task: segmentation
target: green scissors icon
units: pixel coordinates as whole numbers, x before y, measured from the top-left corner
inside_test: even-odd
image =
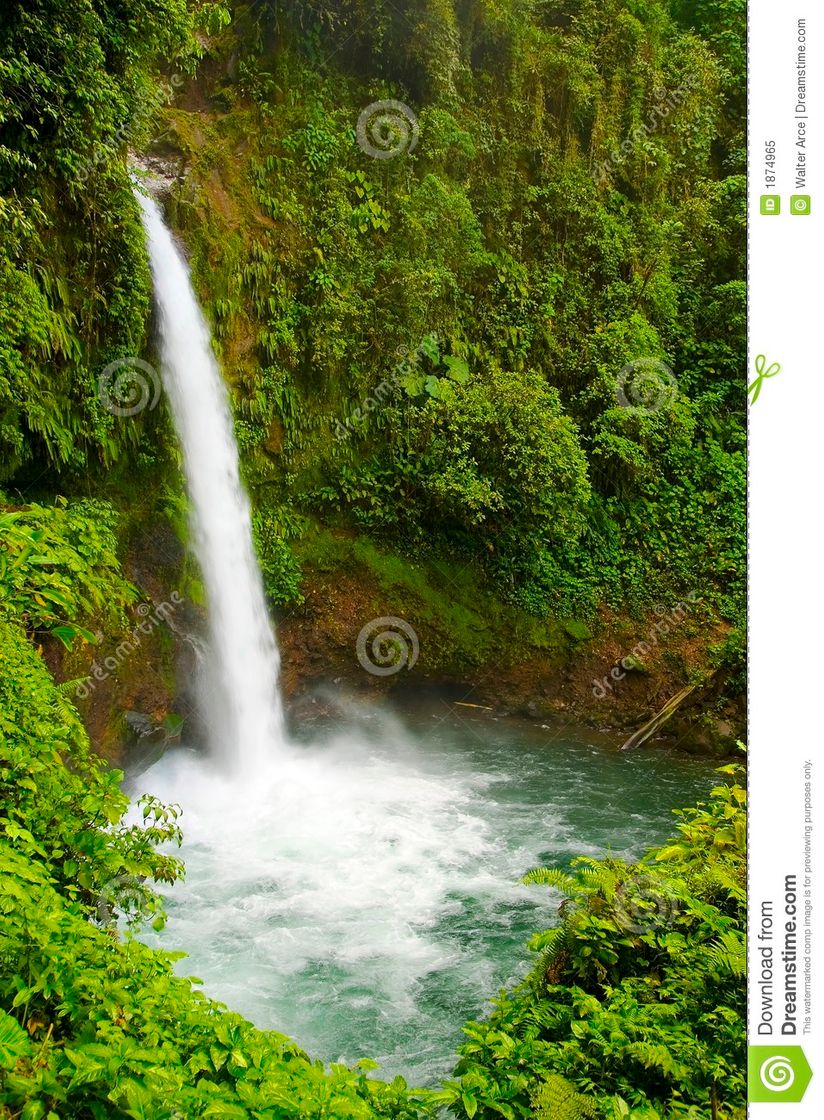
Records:
[[[765,354],[755,356],[755,367],[758,377],[748,386],[748,393],[752,393],[750,404],[754,404],[760,393],[763,382],[768,378],[772,377],[780,372],[781,368],[780,363],[772,363],[768,368]]]

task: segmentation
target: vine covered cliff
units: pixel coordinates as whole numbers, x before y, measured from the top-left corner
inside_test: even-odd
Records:
[[[503,668],[502,700],[551,708],[563,702],[613,722],[636,722],[689,679],[714,675],[710,706],[734,724],[743,645],[744,511],[744,189],[742,4],[731,0],[685,5],[672,0],[373,4],[349,2],[186,4],[181,0],[139,0],[125,23],[105,5],[76,0],[67,5],[10,6],[3,15],[0,120],[0,352],[1,482],[9,503],[58,495],[106,499],[120,515],[119,537],[129,573],[154,594],[138,560],[166,524],[185,534],[176,455],[154,365],[148,272],[128,168],[130,155],[166,179],[166,209],[185,244],[229,383],[269,597],[282,612],[294,679],[354,665],[354,641],[363,621],[397,615],[421,632],[420,673],[475,682],[485,698],[485,667]],[[625,686],[600,698],[597,683],[690,594],[700,606],[637,660]],[[196,573],[180,573],[174,558],[168,575],[197,600]],[[178,554],[171,531],[163,554]],[[118,408],[117,391],[136,394]]]

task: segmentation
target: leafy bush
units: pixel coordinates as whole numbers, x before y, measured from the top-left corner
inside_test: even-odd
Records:
[[[68,613],[109,594],[115,601],[125,587],[108,548],[105,523],[94,534],[88,516],[60,508],[28,510],[28,521],[13,518],[7,540],[3,607],[0,620],[0,986],[0,1117],[51,1120],[58,1116],[171,1120],[218,1116],[270,1120],[311,1116],[419,1120],[431,1114],[422,1095],[410,1094],[400,1078],[388,1085],[368,1078],[369,1062],[353,1070],[334,1065],[329,1073],[281,1035],[260,1031],[197,992],[191,981],[173,975],[175,958],[118,933],[117,920],[122,917],[135,929],[148,918],[158,929],[165,917],[154,883],[176,881],[183,867],[168,847],[180,842],[177,808],[146,797],[138,803],[137,821],[126,815],[130,802],[120,786],[122,775],[93,753],[77,712],[54,681],[21,622],[49,621],[52,601],[44,596],[43,570],[63,592]]]
[[[402,411],[404,441],[395,462],[397,472],[414,485],[409,512],[423,514],[427,523],[460,533],[475,530],[481,546],[511,555],[532,540],[558,543],[578,536],[583,524],[582,513],[589,495],[586,462],[573,423],[564,414],[557,394],[535,372],[505,372],[494,368],[485,375],[471,378],[463,388],[441,378],[438,394],[419,404],[416,399]]]
[[[416,1120],[430,1114],[416,1096],[408,1094],[400,1078],[389,1085],[367,1079],[367,1071],[336,1066],[328,1073],[279,1033],[259,1031],[194,990],[191,981],[172,974],[173,958],[132,940],[124,942],[90,925],[80,904],[58,894],[43,866],[0,841],[0,869],[5,887],[0,903],[0,1001],[8,1011],[0,1011],[0,1116],[42,1118],[63,1115],[100,1118],[130,1117],[136,1120],[191,1120],[202,1117],[272,1120],[316,1116],[369,1120],[374,1117]]]
[[[155,851],[158,843],[179,840],[175,811],[149,798],[142,803],[143,825],[126,824],[122,819],[130,802],[120,788],[121,775],[92,752],[76,710],[54,685],[45,666],[17,623],[0,620],[0,803],[0,836],[15,843],[17,849],[42,866],[54,887],[91,919],[108,922],[119,913],[160,917],[160,906],[145,880],[173,881],[182,869],[176,858]]]
[[[137,593],[120,575],[114,531],[116,516],[110,506],[102,502],[84,501],[70,503],[58,498],[53,506],[32,505],[19,509],[0,509],[0,617],[15,617],[31,632],[49,632],[68,646],[79,633],[87,642],[95,639],[78,621],[96,616],[117,618],[125,605],[134,601]]]
[[[300,534],[300,522],[287,510],[266,509],[255,514],[253,518],[254,539],[266,593],[272,603],[282,606],[302,603],[303,597],[300,589],[301,579],[301,568],[289,542]]]

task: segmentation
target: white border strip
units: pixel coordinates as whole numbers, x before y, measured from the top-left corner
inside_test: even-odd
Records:
[[[759,398],[750,408],[750,666],[750,876],[749,1015],[750,1045],[773,1047],[779,1058],[789,1045],[802,1046],[814,1074],[801,1103],[787,1103],[784,1088],[771,1089],[769,1103],[750,1103],[750,1115],[758,1120],[824,1117],[824,867],[818,867],[824,829],[824,762],[816,701],[824,689],[822,584],[822,503],[820,492],[824,443],[824,298],[824,14],[820,1],[751,0],[749,36],[749,169],[750,307],[748,383],[756,378],[756,361],[765,373],[778,364],[781,370],[762,383]],[[797,1034],[788,1034],[787,990],[794,980],[781,958],[787,931],[785,876],[795,876],[798,884],[798,979]],[[811,760],[812,858],[805,872],[805,764]],[[805,1001],[805,906],[811,904],[809,1006]],[[773,907],[773,941],[759,940],[763,905]],[[761,195],[780,195],[781,213],[761,214]],[[791,210],[792,195],[810,195],[810,214],[796,214]],[[767,145],[775,141],[775,184],[768,180]],[[773,949],[771,986],[761,975],[768,947]],[[798,154],[804,154],[804,187],[795,178]],[[797,112],[799,79],[804,81],[803,113]],[[759,1072],[769,1055],[756,1051]],[[804,46],[805,67],[798,67],[799,45]],[[773,1034],[766,1034],[770,1014]]]

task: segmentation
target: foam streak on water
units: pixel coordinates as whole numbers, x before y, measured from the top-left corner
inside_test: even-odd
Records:
[[[227,392],[211,347],[209,331],[193,291],[188,269],[154,201],[136,191],[142,213],[159,316],[162,375],[183,453],[184,468],[193,512],[194,546],[206,589],[210,631],[210,659],[203,690],[210,739],[215,752],[238,769],[250,771],[263,764],[283,742],[283,720],[277,688],[279,656],[267,613],[260,574],[253,547],[249,506],[241,481]]]

